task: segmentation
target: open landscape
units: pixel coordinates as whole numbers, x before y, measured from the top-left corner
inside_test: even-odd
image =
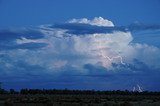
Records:
[[[0,106],[160,106],[160,93],[158,92],[130,92],[126,90],[126,91],[103,91],[85,90],[66,90],[68,89],[62,90],[54,90],[56,89],[50,90],[45,90],[33,89],[27,90],[29,89],[24,89],[19,92],[17,92],[12,89],[13,90],[11,90],[7,92],[1,92],[0,97]]]

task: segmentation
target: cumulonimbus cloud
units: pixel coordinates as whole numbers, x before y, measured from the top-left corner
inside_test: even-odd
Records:
[[[68,33],[67,32],[72,29],[56,28],[49,25],[47,26],[43,26],[33,29],[34,31],[33,35],[30,33],[23,36],[21,35],[22,31],[14,33],[14,37],[13,35],[11,39],[9,36],[5,38],[6,40],[2,40],[0,44],[1,49],[0,54],[0,68],[3,72],[1,73],[9,76],[9,75],[14,73],[18,76],[18,73],[14,71],[17,70],[22,73],[28,73],[28,70],[31,70],[29,74],[42,73],[48,73],[52,75],[56,73],[64,75],[68,72],[70,72],[66,74],[81,74],[89,76],[90,74],[94,74],[95,77],[97,73],[98,74],[119,73],[141,73],[147,70],[156,71],[158,72],[158,69],[160,69],[160,49],[157,47],[145,44],[133,42],[134,37],[130,31],[125,31],[115,30],[111,33],[103,32],[105,33],[93,33],[89,34],[84,32],[84,34]],[[68,22],[71,23],[78,24],[80,23],[99,26],[112,27],[114,26],[112,22],[100,17],[92,20],[84,19],[75,19]],[[37,37],[33,37],[35,34],[35,32],[38,33]],[[141,66],[136,64],[141,62]],[[29,46],[21,47],[25,45],[29,45]],[[34,45],[34,49],[30,47]],[[3,32],[0,37],[3,37]],[[40,46],[35,46],[37,44]],[[30,32],[30,29],[27,30]],[[26,35],[30,35],[29,37]]]

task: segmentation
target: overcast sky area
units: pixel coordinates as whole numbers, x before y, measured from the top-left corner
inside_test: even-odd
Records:
[[[132,90],[141,92],[145,90],[154,91],[160,91],[160,31],[160,0],[0,0],[0,82],[2,82],[2,87],[6,89],[14,88],[14,89],[18,90],[22,88],[59,89],[84,89],[107,90]]]

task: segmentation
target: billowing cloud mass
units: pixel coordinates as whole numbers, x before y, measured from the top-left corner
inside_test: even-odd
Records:
[[[88,24],[98,26],[103,26],[112,27],[115,25],[110,21],[101,17],[96,17],[92,20],[88,20],[87,18],[77,19],[73,19],[68,22],[71,23],[77,23]]]
[[[114,27],[113,23],[101,17],[92,20],[84,19],[74,19],[70,21],[66,24],[56,25],[43,25],[39,27],[22,29],[18,30],[5,30],[0,31],[0,71],[1,69],[0,78],[1,81],[8,84],[7,86],[8,88],[14,86],[18,88],[24,87],[28,87],[37,88],[35,87],[43,88],[47,86],[49,88],[58,88],[81,89],[108,89],[127,89],[132,90],[132,86],[133,87],[138,84],[144,89],[149,90],[160,90],[158,83],[160,79],[157,75],[160,74],[160,49],[156,44],[156,46],[150,42],[149,44],[142,42],[147,40],[149,42],[146,35],[141,42],[136,41],[134,37],[137,37],[138,32],[142,33],[148,31],[154,31],[147,29],[143,29],[134,32],[130,31],[129,27],[125,27],[120,28]],[[78,26],[82,24],[82,23],[87,25],[83,26]],[[105,30],[100,26],[106,26]],[[154,33],[156,30],[159,34],[159,29],[155,29]],[[94,32],[90,29],[94,28]],[[78,31],[84,32],[80,34]],[[123,28],[128,30],[123,30]],[[112,26],[112,29],[109,28]]]

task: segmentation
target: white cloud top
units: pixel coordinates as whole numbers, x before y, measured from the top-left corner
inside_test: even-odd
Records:
[[[99,26],[112,27],[115,25],[110,21],[101,17],[96,17],[92,20],[90,20],[86,18],[78,19],[73,19],[68,22],[71,23],[78,23],[87,24]]]

